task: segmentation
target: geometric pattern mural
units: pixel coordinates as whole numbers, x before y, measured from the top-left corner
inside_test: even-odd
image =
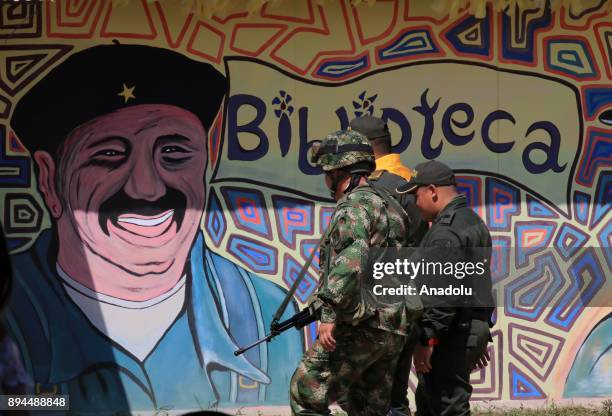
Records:
[[[567,189],[567,201],[550,200],[537,194],[529,184],[512,177],[469,170],[457,176],[459,190],[467,196],[469,206],[489,225],[493,240],[492,271],[495,294],[500,305],[496,312],[490,366],[472,373],[475,400],[523,400],[563,398],[563,386],[581,346],[600,318],[596,308],[588,305],[603,298],[612,269],[612,209],[612,134],[606,116],[612,107],[612,26],[606,2],[589,2],[589,7],[578,8],[568,2],[559,9],[519,7],[521,2],[508,2],[508,13],[499,13],[488,2],[480,19],[462,8],[453,13],[413,0],[380,0],[370,8],[365,2],[354,8],[349,0],[323,3],[308,0],[272,7],[271,2],[250,15],[245,11],[210,17],[185,12],[165,1],[60,0],[44,2],[3,2],[0,7],[0,122],[0,219],[12,252],[26,250],[48,224],[29,155],[9,126],[15,100],[70,53],[93,44],[123,43],[153,45],[172,49],[198,61],[210,63],[223,72],[226,57],[256,59],[291,76],[331,88],[353,86],[354,94],[339,119],[381,111],[385,97],[377,91],[363,88],[358,82],[371,71],[386,71],[401,65],[414,66],[440,60],[495,67],[501,77],[514,72],[560,83],[574,91],[580,124],[576,160],[562,168],[570,176],[568,183],[546,183],[546,187]],[[206,209],[201,222],[208,248],[248,270],[288,289],[328,226],[334,209],[329,199],[311,199],[300,188],[300,177],[294,172],[278,172],[289,184],[283,189],[258,181],[256,170],[222,181],[209,180],[223,157],[227,121],[221,113],[211,129],[206,182]],[[270,149],[274,148],[280,158],[290,157],[311,140],[313,120],[300,120],[300,90],[288,92],[273,85],[275,103],[265,102],[274,127],[267,131]],[[394,139],[400,148],[422,145],[423,115],[414,109],[418,102],[405,102],[409,127]],[[301,307],[317,287],[319,267],[317,253],[294,297]],[[520,119],[500,121],[512,129],[513,153],[523,153],[529,125]],[[459,151],[447,138],[440,123],[451,102],[441,96],[431,138]],[[484,150],[474,155],[474,170],[482,159],[499,157],[485,149],[480,125],[465,123]],[[316,323],[303,328],[306,347],[316,338]],[[401,155],[418,164],[422,157],[405,152]],[[413,392],[417,381],[413,372],[409,385]],[[125,26],[123,17],[130,16],[131,25]]]

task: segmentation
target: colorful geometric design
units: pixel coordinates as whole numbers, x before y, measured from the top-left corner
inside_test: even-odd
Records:
[[[527,264],[530,256],[545,249],[549,244],[553,236],[557,226],[555,222],[539,221],[529,221],[525,222],[517,222],[514,227],[516,251],[516,257],[515,261],[517,269]]]
[[[153,2],[154,5],[160,20],[162,28],[168,44],[172,48],[177,48],[181,45],[189,26],[193,19],[194,14],[192,13],[186,14],[185,11],[175,5],[164,2]],[[185,21],[182,25],[177,23],[181,21]],[[169,24],[170,21],[173,24]]]
[[[612,219],[610,219],[605,226],[598,234],[599,247],[601,248],[605,255],[607,264],[609,270],[612,270]]]
[[[510,237],[500,236],[492,236],[492,243],[491,266],[490,264],[492,282],[495,284],[508,277],[510,267],[511,245],[511,241]]]
[[[528,214],[530,217],[545,218],[557,218],[560,216],[550,208],[545,205],[541,202],[536,199],[527,193],[526,197],[526,201],[528,210]]]
[[[582,93],[586,115],[591,121],[595,116],[599,110],[604,108],[611,104],[612,104],[612,88],[597,85],[597,86],[582,87]]]
[[[6,127],[0,125],[0,185],[4,188],[12,188],[19,187],[26,188],[30,186],[31,177],[30,174],[30,158],[26,156],[14,156],[8,155],[6,151],[7,147],[10,148],[10,143],[7,144]]]
[[[440,55],[440,48],[437,46],[429,29],[425,27],[420,28],[411,28],[400,33],[396,38],[385,44],[376,48],[376,60],[380,63],[392,62],[414,57],[424,58],[430,56],[436,56]]]
[[[577,80],[590,79],[599,77],[599,72],[589,47],[587,40],[574,36],[570,37],[564,36],[550,37],[545,40],[546,59],[545,62],[546,69],[551,72],[569,76]]]
[[[526,367],[541,381],[545,381],[553,369],[556,363],[564,343],[564,339],[558,336],[550,334],[532,327],[512,323],[508,326],[509,334],[509,349],[510,353],[515,359]]]
[[[195,55],[218,64],[221,63],[221,60],[224,48],[225,40],[226,35],[220,30],[209,24],[199,21],[196,26],[187,44],[187,51]]]
[[[205,227],[214,245],[218,248],[223,238],[227,227],[225,217],[222,210],[221,203],[214,189],[210,188],[209,192],[210,192],[206,213]]]
[[[590,226],[588,227],[591,229],[595,228],[600,221],[607,215],[610,215],[612,203],[612,171],[607,171],[601,173],[595,192]]]
[[[520,193],[517,188],[505,182],[492,178],[486,178],[485,183],[486,192],[485,195],[485,201],[487,208],[487,224],[491,230],[498,231],[509,231],[511,227],[511,217],[515,215],[519,216],[521,211],[520,198]]]
[[[264,196],[260,191],[245,188],[235,187],[222,187],[221,191],[233,220],[236,227],[242,230],[251,232],[272,241],[272,235],[270,222]]]
[[[467,205],[471,207],[474,212],[484,219],[483,205],[482,200],[482,181],[480,177],[472,176],[462,176],[456,176],[457,187],[458,191],[466,196]]]
[[[0,119],[7,119],[10,114],[10,113],[12,106],[12,102],[6,97],[2,95],[0,95]]]
[[[317,239],[303,239],[300,244],[300,253],[305,263],[312,253],[312,252],[316,247],[316,253],[313,258],[311,265],[318,273],[320,269],[320,258],[319,253],[320,251],[318,246],[319,240]]]
[[[441,38],[452,48],[457,55],[464,56],[484,57],[490,59],[492,56],[491,42],[493,37],[491,19],[492,13],[492,8],[488,4],[485,17],[480,19],[468,13],[466,17],[453,24],[441,34]]]
[[[590,195],[584,193],[577,190],[574,194],[574,212],[575,218],[579,223],[583,225],[587,225],[588,219],[588,212],[591,200]]]
[[[100,33],[101,37],[137,39],[146,39],[151,40],[157,38],[157,33],[156,26],[153,22],[149,6],[149,2],[142,0],[140,1],[131,1],[122,6],[123,10],[119,13],[112,13],[113,9],[113,2],[108,3],[107,10],[102,23],[102,27]],[[122,15],[129,14],[130,18],[130,24],[127,31],[123,30],[126,28],[125,21]]]
[[[284,244],[293,249],[296,247],[296,236],[299,234],[312,235],[314,230],[314,203],[310,201],[274,195],[273,194],[272,198],[279,238]]]
[[[498,329],[491,332],[492,342],[487,345],[487,350],[491,359],[488,366],[483,369],[476,369],[472,371],[470,378],[470,383],[473,387],[472,400],[498,400],[502,398],[503,382],[503,355],[504,348],[503,335],[502,331]]]
[[[594,25],[594,31],[597,36],[597,40],[602,59],[604,62],[606,68],[608,79],[612,79],[612,24],[608,22],[604,22]]]
[[[563,286],[564,282],[563,275],[552,253],[545,253],[535,259],[533,268],[525,273],[519,276],[506,286],[504,295],[505,303],[505,311],[507,315],[524,319],[530,321],[537,321],[544,309],[548,307],[551,301]]]
[[[274,275],[277,273],[277,249],[273,247],[253,239],[236,235],[231,235],[227,244],[227,252],[230,253],[253,271],[253,272]]]
[[[0,39],[36,38],[40,36],[42,24],[42,2],[3,2],[0,5]]]
[[[585,242],[589,240],[589,235],[583,232],[569,223],[564,223],[559,231],[555,240],[554,245],[558,252],[564,260],[566,260],[575,255],[578,250],[583,247]]]
[[[546,396],[539,385],[536,382],[521,371],[516,366],[509,362],[508,370],[510,375],[510,381],[511,385],[510,396],[512,400],[528,400],[541,399],[546,398]]]
[[[577,171],[576,176],[576,182],[584,186],[590,187],[592,186],[596,175],[599,169],[604,169],[612,166],[612,132],[591,127],[587,131],[587,137]]]
[[[306,26],[296,26],[290,33],[283,37],[276,47],[271,51],[270,55],[273,59],[297,74],[305,75],[320,58],[325,55],[338,56],[354,56],[356,52],[356,47],[347,7],[351,7],[344,2],[326,4],[325,8],[320,5],[316,6],[317,13],[316,24],[310,24]],[[337,16],[340,24],[329,25],[326,17]],[[309,42],[303,42],[305,38],[309,38]]]
[[[331,220],[331,218],[335,209],[334,207],[321,207],[319,213],[319,230],[322,236],[324,234]]]
[[[521,10],[517,2],[513,4],[515,8],[512,13],[501,13],[501,58],[506,61],[525,64],[532,66],[536,64],[536,50],[537,34],[538,30],[549,26],[552,22],[551,11],[550,7],[535,7],[531,9],[525,8]]]
[[[65,38],[91,38],[96,28],[104,7],[108,2],[101,0],[92,0],[88,1],[76,0],[67,0],[60,2],[45,2],[46,6],[46,24],[48,37]]]
[[[4,198],[4,230],[6,234],[33,233],[40,231],[43,218],[43,211],[38,202],[34,199],[32,195],[24,193],[7,193]]]
[[[290,288],[298,276],[303,265],[299,263],[288,254],[285,254],[284,258],[283,273],[283,280],[287,287]],[[317,287],[317,280],[310,274],[307,271],[297,288],[295,294],[301,303],[305,303]]]
[[[603,286],[606,280],[606,277],[598,260],[593,248],[589,247],[571,264],[568,270],[569,274],[568,278],[569,284],[562,296],[551,310],[547,317],[546,322],[553,326],[566,331],[570,330],[577,318],[586,306],[594,306],[589,304],[597,293]]]
[[[398,1],[379,1],[376,5],[376,13],[372,13],[371,7],[352,7],[352,10],[356,26],[359,40],[362,45],[366,45],[386,38],[391,34],[396,24],[398,17]]]
[[[233,50],[246,56],[257,57],[277,39],[286,30],[288,26],[283,24],[242,23],[241,23],[234,26],[230,41],[230,48]]]
[[[42,73],[52,66],[72,49],[70,45],[0,45],[0,52],[3,58],[0,64],[0,87],[10,95],[13,96],[19,92],[27,85]]]
[[[369,56],[366,52],[357,58],[345,60],[333,59],[327,59],[321,62],[318,67],[314,72],[313,75],[324,78],[335,80],[339,80],[360,74],[370,68]]]

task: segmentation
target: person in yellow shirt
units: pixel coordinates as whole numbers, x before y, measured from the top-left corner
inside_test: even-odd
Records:
[[[417,247],[428,229],[428,223],[424,220],[416,206],[414,196],[406,193],[402,194],[397,193],[396,188],[413,177],[414,171],[403,164],[400,159],[400,154],[392,152],[391,136],[386,122],[379,118],[370,115],[366,115],[352,120],[349,125],[351,129],[359,132],[367,137],[374,151],[376,170],[370,175],[369,180],[374,187],[381,187],[398,200],[406,212],[410,224],[406,224],[407,234],[407,246]],[[391,409],[388,414],[392,416],[410,415],[409,404],[407,396],[408,384],[413,351],[417,341],[417,337],[414,329],[409,335],[405,346],[400,355],[394,377],[391,400]]]

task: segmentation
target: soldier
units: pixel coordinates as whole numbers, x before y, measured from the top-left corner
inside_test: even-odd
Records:
[[[487,364],[486,346],[490,338],[489,326],[492,310],[493,300],[491,292],[490,262],[486,260],[483,275],[478,278],[482,284],[475,287],[476,292],[472,296],[447,301],[448,307],[432,305],[425,298],[423,315],[419,323],[420,335],[414,354],[414,362],[417,372],[421,373],[416,393],[417,416],[461,416],[470,414],[469,401],[472,391],[469,379],[472,368]],[[454,173],[448,166],[436,161],[430,161],[417,165],[415,177],[396,190],[401,193],[413,193],[416,197],[416,205],[426,220],[432,222],[432,226],[422,240],[421,248],[431,248],[426,251],[426,260],[448,260],[452,252],[473,253],[480,251],[484,260],[490,258],[491,248],[490,233],[481,218],[467,205],[465,196],[457,192]]]
[[[360,292],[370,249],[383,246],[401,247],[404,242],[405,230],[403,214],[397,202],[390,202],[391,196],[382,196],[369,185],[366,178],[374,168],[373,151],[366,138],[356,131],[337,131],[326,137],[319,147],[313,148],[313,161],[323,168],[327,186],[338,203],[320,249],[321,285],[314,298],[322,304],[318,338],[302,359],[292,378],[290,389],[291,408],[294,415],[329,415],[329,404],[343,397],[349,414],[368,415],[384,415],[388,411],[393,370],[399,353],[404,345],[411,317],[404,306],[374,309],[367,305]]]
[[[397,199],[406,212],[409,222],[406,226],[407,230],[407,246],[417,247],[428,229],[428,225],[422,217],[415,204],[414,195],[397,193],[396,188],[412,178],[413,171],[401,163],[399,154],[391,152],[391,136],[387,125],[382,119],[368,115],[353,119],[349,124],[352,129],[358,131],[367,137],[373,149],[376,163],[376,170],[368,177],[374,187],[382,187]],[[415,332],[411,330],[405,346],[399,358],[393,382],[391,397],[391,407],[390,416],[410,415],[409,404],[407,394],[412,357],[413,350],[417,340]]]

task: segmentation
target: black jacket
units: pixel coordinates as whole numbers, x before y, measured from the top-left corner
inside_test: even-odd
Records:
[[[488,228],[481,218],[468,206],[464,195],[460,195],[455,198],[439,213],[421,242],[420,247],[430,249],[422,250],[428,261],[476,261],[477,256],[481,261],[485,259],[482,276],[476,278],[472,296],[459,296],[449,303],[449,307],[428,307],[428,302],[424,299],[424,309],[420,325],[422,329],[421,341],[425,343],[429,338],[438,338],[454,328],[458,323],[477,319],[490,322],[494,301],[491,291],[492,287],[490,271],[490,262],[492,241]],[[452,258],[458,253],[466,257],[474,256],[474,258]],[[450,280],[456,284],[466,280]]]

